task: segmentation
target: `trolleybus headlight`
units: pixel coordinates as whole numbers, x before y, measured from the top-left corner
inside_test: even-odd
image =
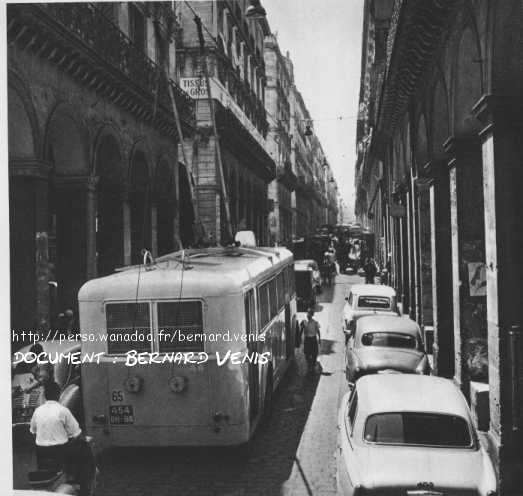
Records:
[[[135,393],[139,392],[142,388],[142,380],[140,377],[136,376],[131,376],[126,379],[124,384],[126,391],[131,393]]]
[[[184,392],[187,388],[188,384],[188,380],[186,377],[182,376],[174,376],[169,379],[169,380],[168,384],[171,391],[175,393],[179,393]]]

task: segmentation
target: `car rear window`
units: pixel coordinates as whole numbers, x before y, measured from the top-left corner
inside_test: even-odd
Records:
[[[359,296],[358,301],[358,307],[363,308],[390,309],[390,300],[388,297],[370,296]]]
[[[395,412],[370,415],[366,422],[364,433],[365,442],[381,444],[412,445],[418,445],[438,447],[444,447],[467,448],[473,445],[468,424],[462,417],[442,414],[438,414],[411,412]]]
[[[370,332],[362,335],[361,339],[362,345],[367,346],[389,347],[394,348],[398,348],[417,349],[417,341],[415,336],[400,333],[384,332]]]

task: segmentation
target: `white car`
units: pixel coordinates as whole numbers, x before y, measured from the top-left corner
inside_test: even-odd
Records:
[[[356,383],[354,388],[342,399],[338,420],[339,437],[338,476],[338,491],[345,496],[396,494],[416,496],[495,496],[497,484],[493,465],[486,451],[480,446],[465,398],[451,380],[431,376],[394,374],[377,374],[362,377]]]
[[[346,333],[346,342],[350,334],[354,332],[357,319],[363,316],[370,315],[396,315],[401,314],[401,310],[397,302],[396,296],[396,292],[392,287],[384,285],[368,284],[356,284],[350,287],[349,294],[345,297],[346,302],[343,309],[344,332]]]
[[[385,371],[395,371],[407,373],[430,374],[429,362],[424,350],[423,341],[420,329],[417,323],[411,319],[394,315],[387,315],[371,316],[367,315],[358,319],[355,332],[350,335],[346,347],[346,377],[350,383],[355,382],[361,376],[373,373],[381,373]]]

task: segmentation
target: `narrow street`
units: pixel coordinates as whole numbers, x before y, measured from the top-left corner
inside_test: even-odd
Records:
[[[343,372],[343,336],[341,332],[341,312],[348,285],[359,281],[360,277],[339,275],[333,287],[325,289],[318,299],[316,318],[320,323],[322,336],[318,373],[308,377],[302,349],[297,352],[297,360],[288,373],[278,392],[271,417],[268,423],[257,432],[248,450],[215,448],[139,449],[116,449],[106,452],[101,459],[98,496],[116,496],[127,494],[135,496],[192,495],[227,496],[258,495],[290,496],[307,495],[336,495],[336,417],[339,400],[346,387]],[[32,454],[26,449],[15,452],[15,488],[26,488],[26,470],[31,466]]]
[[[359,283],[361,278],[357,276],[338,275],[333,290],[325,291],[320,297],[316,317],[321,326],[322,340],[319,361],[321,365],[321,374],[302,437],[295,456],[292,472],[284,488],[284,495],[326,495],[336,494],[336,466],[335,462],[337,429],[337,416],[339,401],[347,389],[343,368],[344,362],[344,336],[342,332],[342,310],[345,296],[351,284]]]

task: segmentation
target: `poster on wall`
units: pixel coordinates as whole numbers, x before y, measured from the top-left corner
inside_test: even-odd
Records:
[[[467,264],[468,266],[468,276],[470,296],[486,296],[486,268],[484,263],[478,262],[472,262]]]

